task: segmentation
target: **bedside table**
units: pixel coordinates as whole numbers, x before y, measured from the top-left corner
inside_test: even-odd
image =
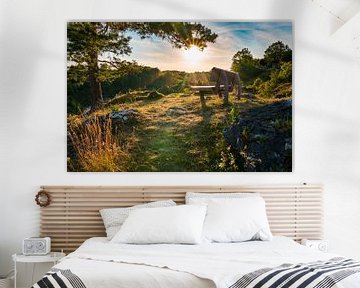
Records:
[[[43,255],[30,256],[21,254],[16,254],[12,255],[12,259],[14,262],[14,268],[15,272],[14,281],[14,288],[18,287],[17,286],[17,263],[32,263],[36,266],[36,263],[44,263],[48,262],[51,263],[51,261],[54,265],[58,263],[58,261],[64,257],[65,257],[65,253],[55,252],[50,252],[49,254]],[[33,285],[34,267],[33,265],[31,280],[31,285]]]
[[[327,252],[328,250],[328,242],[325,240],[317,240],[303,239],[301,242],[301,244],[305,246],[314,250],[317,250],[323,252]]]

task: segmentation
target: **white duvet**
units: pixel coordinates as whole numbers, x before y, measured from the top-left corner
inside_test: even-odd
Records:
[[[309,249],[285,237],[274,237],[273,241],[255,241],[239,243],[208,243],[197,245],[176,245],[170,244],[148,245],[113,244],[109,242],[104,238],[92,238],[88,240],[75,251],[67,256],[55,267],[61,269],[69,269],[81,278],[87,288],[99,287],[144,288],[169,288],[192,287],[197,288],[210,287],[227,288],[243,275],[265,267],[275,267],[285,263],[304,263],[329,259],[338,256]],[[341,281],[334,287],[360,288],[360,272]]]

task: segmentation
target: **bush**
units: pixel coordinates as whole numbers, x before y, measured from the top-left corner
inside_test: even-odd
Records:
[[[271,73],[270,80],[267,81],[260,84],[257,88],[257,92],[261,97],[270,98],[274,97],[274,91],[276,88],[278,84],[278,72],[276,71],[274,71]]]
[[[267,98],[279,98],[288,97],[292,95],[292,62],[286,62],[281,64],[280,68],[272,71],[270,75],[270,79],[268,81],[261,83],[257,78],[254,82],[253,86],[259,96]]]
[[[256,78],[252,84],[242,87],[247,91],[248,91],[252,93],[257,93],[259,89],[260,85],[264,82],[259,78]]]
[[[292,81],[292,62],[286,62],[281,65],[279,73],[279,80],[283,83],[291,83]]]

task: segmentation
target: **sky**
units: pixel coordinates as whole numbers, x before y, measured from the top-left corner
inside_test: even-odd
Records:
[[[228,69],[231,67],[232,57],[236,52],[244,48],[248,48],[252,53],[254,57],[259,58],[263,57],[264,52],[268,46],[279,40],[287,44],[292,50],[293,44],[292,22],[200,22],[218,35],[215,43],[208,43],[208,46],[202,51],[195,47],[188,50],[173,48],[170,43],[155,37],[145,39],[141,39],[137,34],[133,33],[127,34],[133,39],[129,42],[132,49],[132,54],[124,59],[131,60],[136,60],[139,64],[153,67],[157,67],[161,70],[174,70],[190,72],[199,71],[209,71],[214,66],[219,68]]]

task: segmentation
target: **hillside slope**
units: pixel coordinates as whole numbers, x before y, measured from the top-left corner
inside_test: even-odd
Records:
[[[206,102],[206,108],[201,108],[199,96],[194,94],[176,93],[166,95],[135,92],[123,96],[116,101],[112,101],[104,108],[86,116],[86,118],[96,117],[104,119],[113,116],[113,125],[123,133],[118,134],[122,143],[128,142],[125,155],[117,160],[122,162],[118,171],[140,171],[144,172],[167,171],[240,171],[245,168],[236,162],[236,157],[231,150],[223,135],[224,129],[230,127],[237,118],[237,114],[244,113],[250,109],[263,106],[276,100],[243,99],[237,100],[232,94],[230,98],[232,102],[230,106],[223,106],[220,98],[214,95],[207,97]],[[118,112],[134,111],[135,121],[127,121],[132,119],[126,116],[126,121],[121,117],[120,125],[114,115],[123,115]],[[82,169],[77,165],[76,155],[67,154],[76,169]],[[84,119],[72,119],[68,121],[84,121]]]

